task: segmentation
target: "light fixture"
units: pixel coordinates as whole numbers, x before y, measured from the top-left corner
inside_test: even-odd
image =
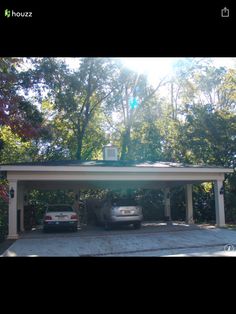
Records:
[[[14,198],[14,192],[15,192],[13,188],[11,187],[10,191],[9,191],[11,199],[12,198]]]
[[[220,190],[220,193],[221,195],[224,194],[224,187],[222,186]]]

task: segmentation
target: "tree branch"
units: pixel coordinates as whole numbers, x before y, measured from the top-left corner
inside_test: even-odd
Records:
[[[123,133],[121,131],[113,126],[106,114],[104,110],[104,114],[107,121],[111,128],[112,128],[121,135]]]
[[[92,110],[93,112],[95,108],[103,101],[116,89],[114,87],[110,92],[103,97],[97,102],[94,104],[90,111],[91,114]]]

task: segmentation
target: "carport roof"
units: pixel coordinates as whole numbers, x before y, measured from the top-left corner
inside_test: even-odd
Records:
[[[56,166],[69,166],[67,167],[74,166],[83,166],[90,167],[88,166],[97,167],[95,166],[102,167],[146,167],[151,168],[149,167],[156,168],[213,168],[217,168],[222,169],[222,166],[208,165],[201,164],[197,165],[180,163],[169,162],[153,161],[123,161],[119,160],[115,161],[105,160],[87,160],[89,161],[83,160],[80,161],[76,160],[61,160],[57,161],[33,162],[12,163],[4,164],[0,164],[0,169],[7,170],[8,166]]]
[[[20,181],[32,188],[33,186],[39,188],[64,187],[68,188],[68,181],[71,186],[87,188],[88,185],[97,188],[105,185],[111,187],[115,183],[121,187],[130,186],[145,186],[149,188],[154,186],[177,184],[184,184],[196,182],[204,182],[225,179],[223,174],[233,172],[233,169],[224,167],[203,165],[194,165],[169,162],[153,161],[121,161],[95,160],[81,161],[66,160],[62,161],[52,161],[40,162],[16,163],[0,165],[0,177],[6,178],[10,181]]]

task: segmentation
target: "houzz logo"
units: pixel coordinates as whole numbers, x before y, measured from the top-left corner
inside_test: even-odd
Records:
[[[11,15],[11,11],[7,9],[5,9],[5,17],[9,18]]]
[[[4,15],[6,18],[15,17],[32,17],[32,12],[21,12],[17,11],[17,12],[13,10],[5,9],[4,13],[5,11]]]

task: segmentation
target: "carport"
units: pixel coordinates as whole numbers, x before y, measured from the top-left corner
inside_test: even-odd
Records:
[[[24,231],[24,205],[25,197],[31,189],[47,190],[64,189],[71,189],[76,192],[81,189],[88,188],[93,189],[104,188],[115,189],[137,188],[158,189],[162,188],[164,190],[165,212],[165,216],[171,217],[170,204],[170,189],[177,185],[182,185],[186,186],[186,223],[193,223],[192,184],[197,184],[205,182],[214,182],[215,198],[216,225],[220,227],[224,226],[225,222],[223,182],[225,178],[225,174],[233,172],[233,169],[220,167],[215,167],[196,165],[185,165],[177,163],[163,162],[137,162],[113,160],[98,160],[94,161],[55,161],[28,163],[10,164],[0,165],[1,174],[6,176],[9,183],[10,196],[9,201],[9,226],[8,239],[18,239],[17,226],[17,210],[20,209],[21,217],[20,231]]]

